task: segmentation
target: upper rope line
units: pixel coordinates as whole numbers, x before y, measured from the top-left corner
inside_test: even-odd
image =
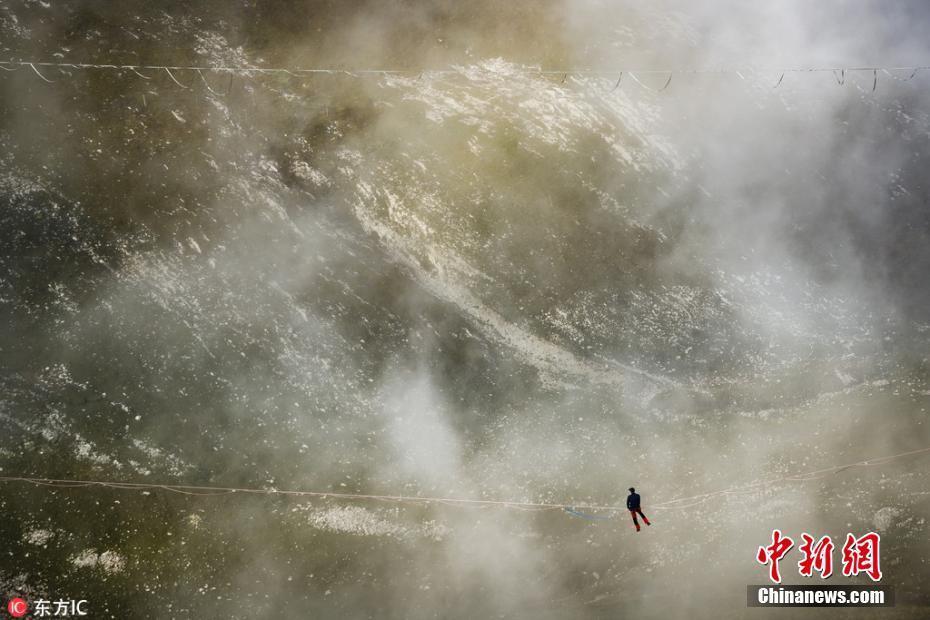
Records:
[[[462,68],[415,69],[335,68],[259,67],[251,66],[205,65],[115,64],[9,60],[0,62],[0,69],[11,73],[22,68],[28,68],[44,81],[51,83],[55,81],[41,72],[39,68],[64,70],[71,69],[128,71],[147,81],[153,77],[142,72],[147,71],[164,72],[177,85],[185,89],[191,88],[178,80],[173,72],[197,72],[208,89],[218,95],[205,80],[204,72],[222,73],[247,77],[258,75],[282,75],[296,78],[314,75],[347,75],[356,77],[373,76],[392,76],[457,75],[465,72]],[[646,90],[661,92],[667,90],[674,75],[718,75],[731,74],[745,81],[747,74],[771,74],[780,76],[771,88],[779,88],[788,73],[832,73],[838,85],[845,85],[848,73],[870,72],[873,78],[872,91],[876,90],[879,71],[897,81],[910,81],[921,71],[930,69],[930,65],[908,65],[904,66],[861,66],[839,67],[828,66],[773,68],[756,67],[726,68],[631,69],[602,69],[586,68],[564,69],[520,68],[512,72],[528,75],[561,75],[563,84],[569,75],[604,77],[620,76],[613,90],[618,89],[625,73]],[[667,78],[661,88],[653,88],[641,82],[636,75],[661,75]],[[908,77],[900,77],[892,72],[911,72]]]
[[[578,512],[579,510],[600,511],[623,511],[626,506],[567,503],[527,502],[521,501],[402,495],[388,495],[265,488],[131,482],[102,480],[50,478],[19,476],[0,476],[0,482],[20,482],[58,488],[77,488],[100,487],[129,490],[159,490],[194,496],[213,496],[235,494],[274,495],[344,500],[379,501],[404,503],[441,504],[455,506],[503,507],[529,511],[561,510],[578,517],[600,520],[604,518]],[[650,510],[671,510],[689,508],[715,497],[744,494],[760,491],[764,487],[785,482],[803,482],[820,479],[857,467],[879,466],[896,459],[930,452],[929,446],[924,448],[801,473],[797,473],[763,480],[736,487],[668,500],[651,505]]]

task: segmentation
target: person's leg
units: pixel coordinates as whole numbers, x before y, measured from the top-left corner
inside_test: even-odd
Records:
[[[637,519],[637,512],[632,510],[630,511],[631,513],[632,519],[637,531],[640,531],[640,526]]]
[[[647,517],[645,516],[640,508],[638,511],[639,515],[640,515],[647,526],[651,525]]]

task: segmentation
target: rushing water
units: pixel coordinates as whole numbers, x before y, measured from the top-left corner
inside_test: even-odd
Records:
[[[804,77],[773,90],[769,74],[728,79],[677,77],[663,94],[614,77],[536,75],[526,62],[575,62],[572,37],[594,24],[557,20],[557,4],[542,4],[527,17],[534,27],[507,34],[512,8],[373,9],[368,19],[324,3],[162,10],[0,3],[4,47],[23,58],[241,66],[387,66],[424,51],[453,72],[387,75],[229,75],[68,69],[3,73],[0,145],[0,475],[620,505],[630,485],[638,487],[654,526],[637,535],[623,513],[595,522],[546,511],[233,494],[211,497],[93,487],[58,489],[7,482],[0,485],[0,582],[6,595],[89,599],[93,617],[461,617],[742,616],[746,586],[766,576],[753,557],[773,529],[834,535],[881,531],[887,582],[898,588],[900,617],[919,617],[926,600],[927,466],[920,458],[722,497],[677,510],[650,511],[650,504],[930,445],[928,425],[926,161],[929,118],[920,105],[921,84],[853,81],[845,88]],[[702,36],[685,14],[633,14],[611,37],[632,54],[659,35],[688,50]],[[413,22],[428,46],[385,25]],[[359,43],[340,56],[337,40]]]

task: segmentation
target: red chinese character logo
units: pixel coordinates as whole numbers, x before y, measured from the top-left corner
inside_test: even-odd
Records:
[[[756,558],[759,563],[765,565],[770,565],[770,579],[775,583],[780,583],[781,579],[779,570],[778,563],[792,547],[794,543],[790,537],[783,537],[781,531],[777,529],[772,532],[772,544],[767,547],[759,547]]]
[[[879,581],[882,576],[880,565],[880,538],[877,533],[871,532],[857,539],[853,534],[849,533],[843,548],[843,576],[854,576],[862,572],[866,573],[873,581]]]
[[[824,536],[814,545],[814,538],[806,533],[802,534],[803,544],[798,548],[804,556],[798,564],[801,576],[811,577],[814,570],[818,571],[823,579],[830,577],[833,571],[833,554],[834,544],[829,536]]]

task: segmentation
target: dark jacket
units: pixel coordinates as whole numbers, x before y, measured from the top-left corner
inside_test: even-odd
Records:
[[[631,493],[627,499],[627,506],[628,510],[638,510],[640,507],[640,495],[636,493]]]

